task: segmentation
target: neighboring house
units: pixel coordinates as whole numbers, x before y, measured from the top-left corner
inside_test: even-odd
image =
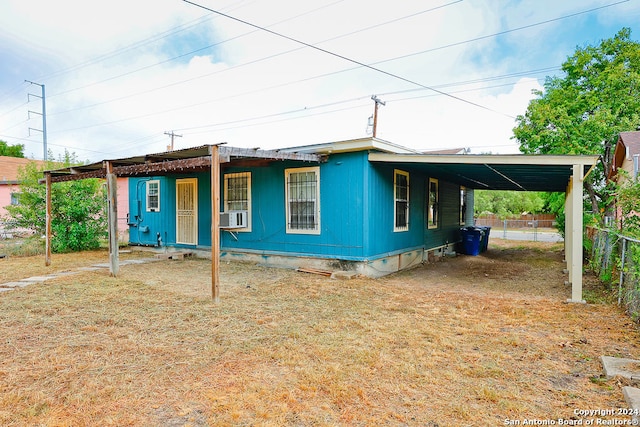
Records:
[[[633,179],[637,179],[639,172],[640,144],[640,131],[632,131],[630,132],[621,132],[615,147],[612,165],[608,178],[616,181],[621,184],[625,178],[619,172],[621,169],[627,172],[628,178]]]
[[[18,203],[16,195],[20,190],[19,171],[32,161],[40,165],[45,165],[46,161],[4,156],[0,156],[0,218],[4,216],[8,213],[5,207],[9,205]],[[119,217],[120,241],[127,241],[127,225],[128,203],[128,179],[124,177],[118,179],[118,190]]]
[[[617,141],[614,152],[612,165],[607,178],[621,185],[628,179],[635,180],[639,178],[640,158],[640,131],[632,131],[628,132],[621,132]],[[619,207],[616,211],[616,221],[619,225],[623,218]],[[626,172],[625,174],[618,173],[622,170]]]
[[[471,149],[467,148],[452,148],[452,149],[430,150],[424,151],[421,153],[426,154],[441,154],[445,155],[460,154],[469,154]]]
[[[0,156],[0,218],[7,214],[6,206],[18,203],[15,194],[19,192],[19,171],[32,161],[42,166],[45,162],[38,160],[5,156]]]

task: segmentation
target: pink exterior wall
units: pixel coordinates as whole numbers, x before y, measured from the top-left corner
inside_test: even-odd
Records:
[[[8,213],[7,212],[4,206],[10,205],[11,199],[10,195],[15,187],[15,185],[11,184],[0,184],[0,218]]]
[[[127,217],[129,212],[128,189],[128,178],[121,178],[123,177],[117,179],[118,187],[118,195],[117,200],[118,206],[118,228],[119,240],[122,242],[128,242],[128,230]],[[7,213],[5,206],[9,205],[11,201],[11,193],[18,190],[18,185],[14,184],[0,184],[0,218]]]
[[[128,228],[127,219],[129,211],[128,184],[128,178],[119,177],[117,180],[117,200],[118,222],[118,228],[119,240],[122,242],[128,242]]]

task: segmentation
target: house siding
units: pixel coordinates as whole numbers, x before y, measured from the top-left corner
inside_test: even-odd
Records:
[[[294,234],[286,232],[285,169],[308,167],[308,163],[290,162],[276,162],[267,167],[239,168],[225,168],[222,173],[250,172],[252,205],[251,218],[251,232],[223,232],[221,236],[221,250],[248,250],[260,253],[275,253],[299,256],[316,256],[356,260],[363,257],[363,206],[364,198],[361,190],[363,183],[363,167],[367,157],[362,153],[347,153],[334,157],[320,166],[320,234]],[[141,179],[131,178],[130,217],[130,240],[133,244],[156,245],[158,232],[164,244],[189,247],[189,245],[176,245],[175,192],[176,179],[194,177],[198,179],[198,246],[210,247],[211,199],[210,175],[205,173],[186,176],[153,177]],[[146,182],[150,180],[158,180],[160,184],[160,212],[146,212]],[[225,181],[221,179],[221,195]]]
[[[454,243],[459,239],[460,186],[439,179],[440,223],[438,229],[426,229],[427,184],[430,176],[424,169],[400,167],[388,164],[369,163],[367,151],[330,154],[328,161],[319,165],[320,200],[320,232],[315,234],[286,233],[285,170],[318,165],[291,161],[272,162],[268,167],[222,167],[221,178],[228,173],[251,172],[251,231],[222,231],[221,236],[221,252],[245,252],[264,256],[279,255],[353,261],[367,261],[409,253],[414,257],[424,249],[431,249]],[[158,245],[158,232],[164,245],[185,247],[189,245],[176,245],[176,179],[195,177],[198,181],[198,243],[195,247],[210,248],[211,198],[210,177],[208,173],[130,179],[130,240],[132,244]],[[406,231],[394,231],[394,173],[396,169],[409,173],[409,225]],[[160,212],[146,212],[146,182],[150,180],[158,180],[160,184]],[[221,209],[224,204],[224,179],[220,179]],[[474,194],[470,192],[468,198],[471,214]]]
[[[424,181],[421,174],[409,168],[400,168],[389,165],[370,164],[368,176],[369,184],[369,201],[370,211],[368,216],[370,223],[370,231],[367,236],[367,248],[366,255],[369,259],[392,254],[400,251],[418,248],[423,246],[424,213]],[[394,172],[396,168],[409,173],[409,220],[408,231],[394,231]]]
[[[441,247],[445,245],[457,242],[460,238],[460,232],[459,231],[462,226],[460,223],[460,186],[439,179],[439,216],[440,220],[437,228],[425,229],[424,237],[425,245],[425,249],[431,249]],[[432,177],[437,179],[437,176]]]
[[[309,164],[290,162],[275,163],[268,167],[256,168],[226,168],[222,173],[251,172],[252,190],[252,232],[222,233],[221,250],[248,249],[259,252],[285,254],[297,256],[317,256],[350,260],[360,259],[363,254],[363,216],[362,171],[366,157],[361,153],[347,153],[330,157],[329,161],[320,165],[319,179],[320,187],[320,234],[295,234],[286,232],[285,169],[308,167]]]

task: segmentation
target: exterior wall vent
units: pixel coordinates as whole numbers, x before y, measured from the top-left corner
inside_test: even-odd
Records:
[[[246,228],[248,225],[248,211],[244,210],[233,210],[229,211],[220,213],[220,228],[230,229],[235,228]]]

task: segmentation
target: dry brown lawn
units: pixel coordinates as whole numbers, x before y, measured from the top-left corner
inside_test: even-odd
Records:
[[[210,301],[210,261],[204,260],[165,261],[121,267],[120,278],[110,278],[107,271],[86,272],[0,294],[0,425],[85,426],[123,425],[160,426],[252,425],[269,426],[486,426],[505,425],[505,420],[577,418],[574,409],[625,408],[621,387],[626,381],[602,378],[601,355],[640,358],[638,329],[615,304],[566,304],[571,289],[563,283],[561,246],[541,243],[524,245],[493,239],[488,252],[480,257],[455,257],[380,279],[333,280],[322,276],[239,263],[221,265],[221,304]],[[105,251],[70,255],[54,255],[52,267],[44,268],[42,257],[0,259],[0,282],[107,261]],[[589,275],[585,292],[592,296],[607,295]],[[125,257],[144,257],[148,254],[134,253]]]

